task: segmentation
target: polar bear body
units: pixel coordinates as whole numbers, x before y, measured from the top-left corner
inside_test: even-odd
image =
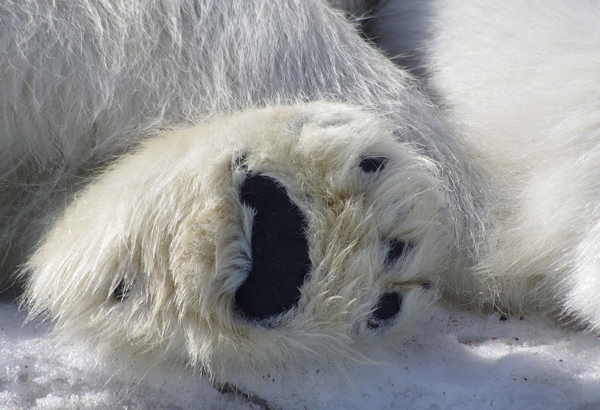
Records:
[[[0,6],[2,20],[0,69],[2,73],[0,109],[0,177],[3,193],[0,204],[0,247],[2,251],[2,277],[6,279],[25,258],[51,222],[45,216],[63,208],[66,201],[100,169],[156,131],[198,122],[217,114],[232,113],[249,108],[325,99],[356,104],[388,117],[404,127],[403,138],[423,145],[431,157],[454,156],[453,151],[463,151],[462,147],[446,135],[426,98],[414,89],[411,77],[393,66],[375,50],[364,43],[353,27],[323,1],[293,2],[236,1],[219,4],[209,1],[181,0],[177,1],[133,2],[104,1],[99,3],[60,1],[49,3],[34,1],[25,3],[9,1]],[[263,12],[278,18],[263,19]],[[463,201],[466,195],[456,195],[456,201]]]
[[[455,58],[468,40],[443,27],[462,28],[452,14],[423,13],[422,34],[409,24],[406,37],[412,48],[386,43],[398,30],[388,8],[400,4],[421,12],[445,2],[387,3],[381,9],[380,46],[400,52],[416,50],[414,72],[424,72],[425,88],[440,107],[429,102],[416,79],[372,48],[340,14],[323,1],[191,1],[122,2],[108,1],[92,4],[84,1],[1,5],[3,66],[1,173],[4,192],[0,204],[4,278],[9,277],[15,265],[25,260],[26,297],[33,314],[48,315],[65,335],[84,335],[106,352],[152,364],[182,362],[220,379],[232,371],[244,373],[282,367],[288,371],[314,361],[341,364],[361,340],[408,333],[440,291],[448,300],[487,309],[570,318],[593,330],[600,328],[600,312],[595,297],[598,232],[597,147],[593,107],[573,103],[578,97],[594,101],[595,95],[576,90],[550,113],[573,107],[576,116],[547,116],[521,129],[530,114],[512,120],[510,99],[494,99],[508,70],[500,63],[497,76],[478,100],[486,75],[485,58],[476,54],[464,69]],[[482,34],[479,52],[486,56],[490,49],[483,40],[498,34]],[[511,82],[531,82],[534,77],[507,76]],[[495,100],[487,116],[476,112]],[[543,99],[526,101],[518,112]],[[336,3],[364,8],[358,1]],[[504,34],[499,43],[511,43]]]
[[[474,195],[487,185],[484,168],[458,159],[471,158],[470,150],[445,130],[441,119],[411,78],[365,42],[347,20],[323,1],[197,1],[107,2],[70,1],[11,3],[0,6],[2,50],[0,170],[3,187],[0,228],[3,279],[11,278],[17,264],[26,282],[26,299],[32,313],[52,318],[63,335],[83,335],[108,354],[145,363],[183,363],[218,378],[232,370],[253,371],[280,366],[289,371],[314,359],[338,364],[354,353],[357,342],[374,336],[408,333],[437,295],[434,283],[440,272],[461,268],[476,245],[472,233],[481,222],[478,210],[486,210],[485,197]],[[164,132],[200,123],[194,131]]]

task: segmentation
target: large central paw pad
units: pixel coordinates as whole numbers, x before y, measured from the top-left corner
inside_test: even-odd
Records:
[[[254,211],[251,239],[251,268],[245,281],[236,292],[235,299],[237,305],[249,318],[264,319],[278,315],[287,311],[297,304],[301,295],[300,289],[310,269],[309,247],[305,232],[308,224],[301,210],[291,201],[284,188],[272,178],[255,174],[247,177],[242,186],[240,196],[242,202]]]
[[[320,103],[245,112],[151,140],[103,174],[73,201],[29,263],[28,299],[34,312],[48,314],[62,330],[83,335],[100,346],[103,351],[147,362],[183,362],[219,377],[232,371],[257,371],[285,366],[286,371],[312,363],[342,364],[363,340],[386,335],[410,334],[413,324],[422,318],[435,293],[431,284],[445,265],[451,240],[444,191],[436,166],[419,148],[398,140],[398,135],[411,132],[353,107],[338,104]]]

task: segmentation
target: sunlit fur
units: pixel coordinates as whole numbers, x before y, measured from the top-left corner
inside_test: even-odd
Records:
[[[0,3],[0,91],[0,202],[0,244],[3,256],[2,276],[8,283],[17,267],[33,255],[22,271],[27,286],[26,301],[32,313],[53,318],[61,335],[82,335],[107,353],[119,356],[124,369],[132,359],[150,366],[159,363],[183,363],[217,377],[234,370],[253,372],[270,366],[291,373],[310,362],[340,364],[363,338],[409,333],[435,296],[439,274],[453,274],[471,263],[486,223],[494,186],[479,155],[450,133],[413,78],[371,47],[345,18],[324,1],[208,0],[103,1],[59,0]],[[252,212],[241,208],[237,194],[243,174],[233,166],[240,157],[246,157],[248,167],[267,171],[282,182],[309,220],[311,271],[297,308],[268,324],[245,322],[232,307],[232,295],[247,274]],[[404,295],[400,314],[381,330],[367,328],[365,319],[382,293],[394,289]],[[385,266],[385,241],[390,237],[409,240],[411,251],[392,266]],[[358,156],[369,153],[390,158],[384,170],[367,178],[357,170]],[[165,129],[184,129],[194,123],[203,123],[193,130],[162,134]],[[331,103],[306,104],[321,99]]]
[[[447,299],[480,308],[494,307],[517,313],[547,313],[595,331],[600,331],[600,136],[600,7],[594,1],[538,0],[494,2],[475,0],[392,0],[382,4],[370,26],[376,42],[398,63],[409,67],[425,79],[425,87],[466,143],[489,154],[487,167],[498,179],[499,200],[493,204],[495,227],[483,236],[476,265],[461,275],[445,276]]]

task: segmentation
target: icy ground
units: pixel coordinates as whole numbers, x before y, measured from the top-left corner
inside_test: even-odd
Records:
[[[301,381],[259,376],[242,386],[251,391],[251,395],[221,393],[200,376],[187,373],[151,374],[141,383],[134,386],[122,377],[98,368],[91,353],[80,343],[69,343],[56,346],[50,335],[48,324],[24,323],[25,315],[14,306],[3,304],[0,308],[0,409],[283,409],[479,409],[600,409],[600,340],[594,336],[541,325],[528,320],[510,319],[503,322],[498,314],[485,318],[468,313],[445,309],[439,309],[423,327],[419,335],[407,341],[390,346],[373,346],[366,354],[369,358],[382,364],[351,364],[347,379],[331,374],[326,368],[304,374]]]

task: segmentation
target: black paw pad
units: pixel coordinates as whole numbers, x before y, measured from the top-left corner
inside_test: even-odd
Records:
[[[385,325],[388,321],[397,316],[400,311],[402,302],[402,298],[398,293],[393,292],[389,293],[386,293],[381,296],[373,312],[368,320],[369,327],[376,329]]]
[[[285,312],[297,305],[301,295],[300,289],[309,273],[310,265],[308,241],[305,235],[306,218],[297,205],[292,202],[283,186],[272,178],[257,174],[251,174],[246,179],[241,188],[240,196],[242,203],[253,208],[255,212],[252,228],[251,245],[252,266],[246,280],[236,292],[235,302],[244,315],[250,318],[260,320],[269,318]]]
[[[361,160],[359,166],[364,172],[369,173],[375,173],[380,171],[384,169],[389,159],[385,157],[366,157]]]

